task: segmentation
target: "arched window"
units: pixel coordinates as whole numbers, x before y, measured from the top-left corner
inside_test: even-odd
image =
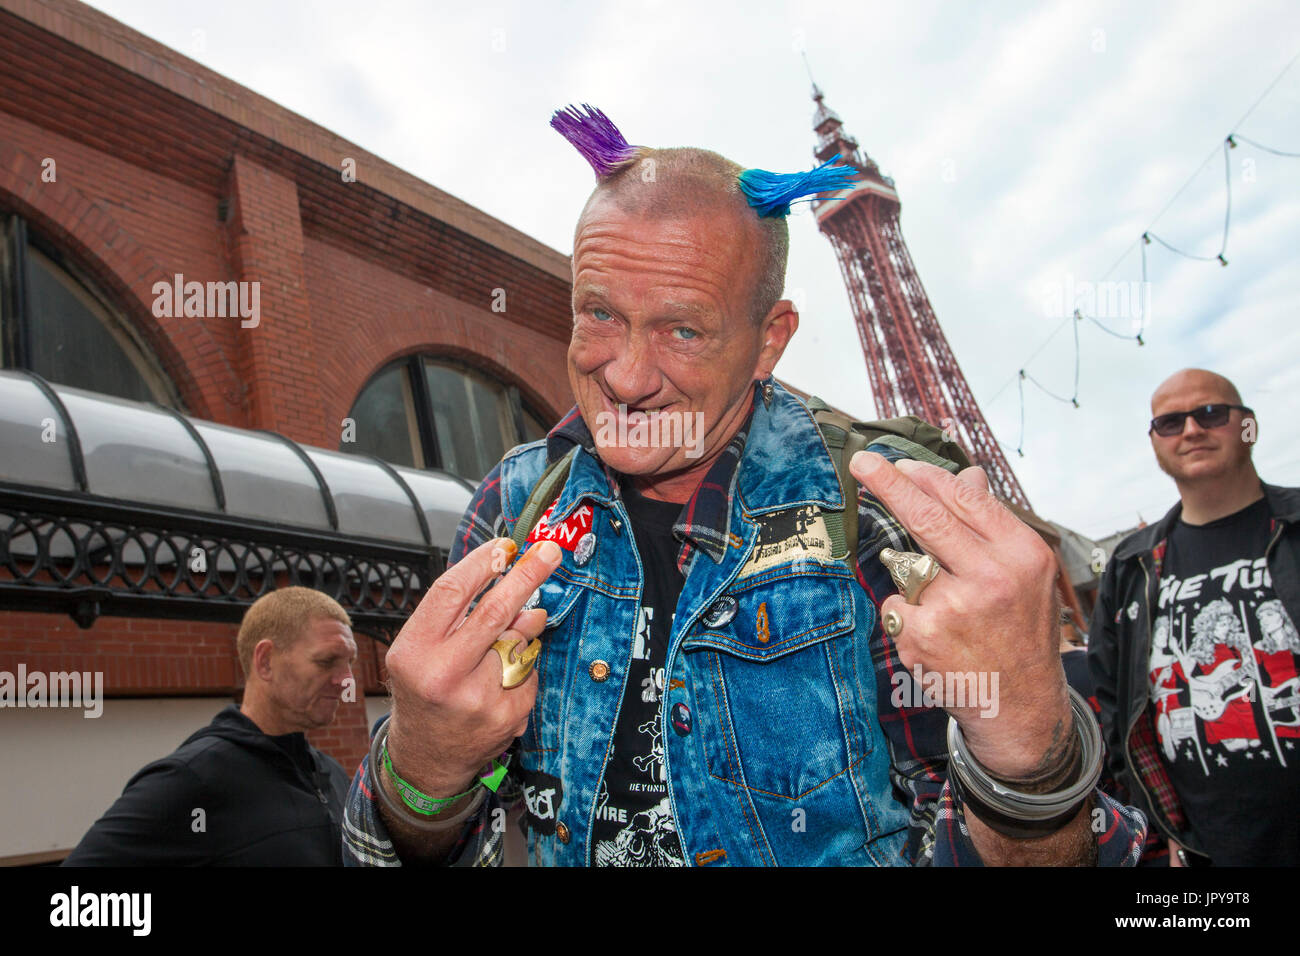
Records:
[[[0,246],[0,366],[29,370],[52,382],[137,401],[150,401],[178,408],[182,406],[167,376],[130,324],[114,313],[88,280],[50,244],[29,233],[23,218],[0,217],[4,238]]]
[[[339,450],[360,454],[372,454],[395,464],[424,468],[441,468],[475,483],[480,480],[512,446],[544,437],[548,429],[542,417],[523,402],[517,388],[497,381],[472,368],[445,359],[414,355],[395,362],[377,373],[362,390],[349,413],[352,428],[345,428]]]

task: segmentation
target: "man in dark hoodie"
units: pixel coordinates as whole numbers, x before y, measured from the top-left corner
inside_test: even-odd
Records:
[[[307,588],[289,587],[265,595],[248,608],[236,642],[246,681],[242,706],[231,704],[169,756],[146,766],[129,781],[122,795],[84,837],[63,865],[154,866],[209,865],[341,865],[341,814],[350,779],[337,762],[308,744],[303,732],[328,726],[334,719],[357,653],[349,616],[332,598]]]

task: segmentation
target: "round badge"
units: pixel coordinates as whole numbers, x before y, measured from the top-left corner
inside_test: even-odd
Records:
[[[680,736],[684,737],[691,733],[692,725],[692,718],[690,710],[685,703],[679,702],[673,705],[670,714],[670,722],[675,732]]]
[[[594,553],[596,546],[596,538],[593,532],[588,532],[579,539],[574,551],[574,561],[579,566],[585,566],[591,559]]]
[[[702,620],[706,627],[715,628],[725,626],[735,617],[738,609],[738,604],[735,598],[727,595],[715,602],[703,616]]]

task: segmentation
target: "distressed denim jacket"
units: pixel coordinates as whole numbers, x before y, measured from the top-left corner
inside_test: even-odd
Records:
[[[891,794],[889,751],[878,723],[870,644],[877,612],[844,563],[833,560],[810,509],[842,509],[845,503],[832,459],[807,409],[789,393],[779,389],[770,408],[756,401],[720,548],[692,550],[668,648],[660,728],[670,801],[683,849],[692,862],[741,864],[903,864],[909,809]],[[591,506],[596,548],[584,566],[566,549],[560,566],[540,589],[540,605],[547,610],[536,705],[516,756],[525,772],[558,778],[563,784],[559,807],[545,806],[561,836],[530,832],[530,856],[537,865],[588,864],[597,799],[623,694],[638,692],[625,686],[641,604],[643,573],[618,488],[596,457],[580,451],[547,523],[554,528],[582,504]],[[506,458],[500,471],[503,511],[509,528],[545,466],[545,448],[532,445]],[[793,514],[802,517],[804,545],[768,557],[754,554],[761,541],[779,546]],[[589,674],[593,660],[607,663],[608,678],[597,683]]]
[[[946,779],[946,714],[938,708],[900,706],[890,690],[910,680],[878,621],[877,606],[895,587],[877,556],[881,547],[916,550],[905,530],[863,489],[859,497],[859,577],[831,558],[818,514],[845,506],[835,466],[809,410],[794,395],[776,385],[770,407],[755,395],[752,415],[705,477],[678,522],[679,568],[685,576],[667,652],[660,733],[672,810],[687,863],[698,865],[980,865]],[[578,443],[569,478],[547,517],[547,528],[563,530],[576,515],[593,536],[594,551],[563,540],[562,562],[534,597],[549,615],[536,667],[540,684],[526,733],[515,745],[510,783],[488,801],[447,861],[450,865],[498,865],[501,861],[501,806],[523,795],[531,865],[589,865],[597,799],[623,697],[636,635],[644,576],[616,479],[591,451],[590,435],[575,408],[541,441],[514,448],[481,484],[460,526],[451,561],[496,535],[508,535],[547,463]],[[351,865],[401,865],[376,809],[369,761],[363,761],[349,794],[344,861]],[[1141,815],[1095,792],[1106,823],[1098,839],[1101,864],[1135,864],[1146,828]],[[893,448],[872,448],[895,459]]]

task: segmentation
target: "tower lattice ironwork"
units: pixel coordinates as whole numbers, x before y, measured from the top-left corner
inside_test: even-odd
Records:
[[[1029,502],[986,421],[938,323],[903,238],[899,223],[900,201],[893,183],[843,128],[840,118],[823,101],[823,94],[814,83],[816,156],[821,163],[839,154],[841,163],[857,169],[857,188],[821,195],[812,204],[820,228],[834,246],[849,294],[878,415],[883,418],[912,414],[945,428],[988,474],[991,490],[1001,498],[1028,509]]]

